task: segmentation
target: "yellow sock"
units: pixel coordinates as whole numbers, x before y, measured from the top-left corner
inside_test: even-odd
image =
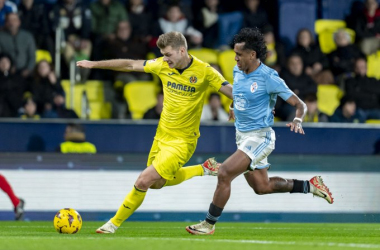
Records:
[[[202,165],[200,164],[198,165],[190,166],[181,168],[177,171],[173,180],[167,180],[165,186],[172,186],[177,185],[195,176],[202,176],[204,175],[204,171]]]
[[[111,218],[111,221],[114,225],[119,226],[134,213],[134,212],[142,203],[145,197],[146,193],[146,191],[137,189],[134,185],[134,187],[131,192],[129,192],[127,196],[125,198],[122,205],[121,205],[113,218]]]

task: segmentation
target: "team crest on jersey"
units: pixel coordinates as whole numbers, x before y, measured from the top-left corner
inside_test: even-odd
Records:
[[[190,83],[194,83],[193,84],[197,82],[197,77],[195,76],[191,76],[189,79]]]
[[[250,88],[251,92],[252,93],[253,93],[258,89],[258,85],[255,81],[251,86]]]

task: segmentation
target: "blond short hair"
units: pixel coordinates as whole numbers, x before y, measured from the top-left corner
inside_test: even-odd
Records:
[[[156,43],[159,49],[163,49],[168,46],[170,46],[173,48],[178,49],[181,47],[185,47],[187,50],[187,43],[186,39],[182,33],[178,32],[170,32],[160,35]]]

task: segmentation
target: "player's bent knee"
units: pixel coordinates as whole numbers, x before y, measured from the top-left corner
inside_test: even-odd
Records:
[[[149,182],[141,178],[140,178],[136,181],[135,185],[138,189],[145,190],[146,190],[150,187]]]
[[[230,182],[232,181],[232,177],[225,169],[221,168],[219,168],[218,175],[218,182]]]
[[[157,183],[157,182],[153,184],[150,188],[151,189],[160,189],[165,185],[161,183]]]

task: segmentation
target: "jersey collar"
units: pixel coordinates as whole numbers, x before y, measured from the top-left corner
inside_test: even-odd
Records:
[[[182,69],[178,69],[176,68],[177,71],[181,74],[192,65],[193,59],[193,57],[189,54],[191,58],[191,60],[188,65],[184,68]]]
[[[257,72],[263,67],[263,63],[261,62],[260,61],[260,65],[253,71],[247,74],[243,71],[242,71],[244,75],[248,76],[251,75],[255,74]]]

